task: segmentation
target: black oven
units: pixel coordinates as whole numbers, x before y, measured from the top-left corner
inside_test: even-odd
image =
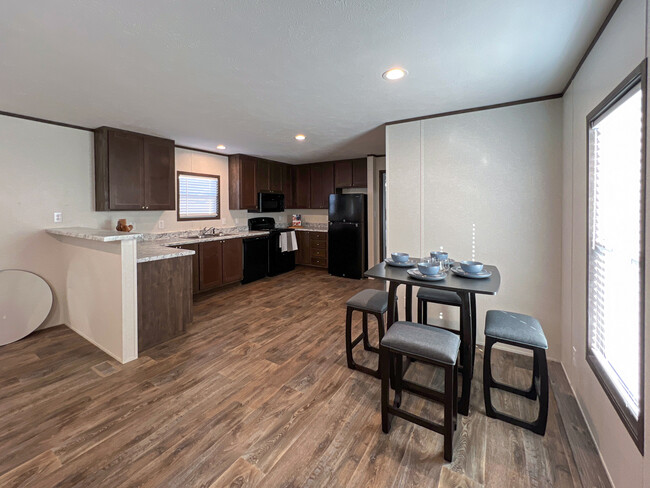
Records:
[[[249,212],[255,212],[259,213],[266,212],[282,212],[285,210],[284,201],[284,194],[279,192],[274,192],[267,191],[263,192],[258,192],[258,209],[254,210],[249,210]]]

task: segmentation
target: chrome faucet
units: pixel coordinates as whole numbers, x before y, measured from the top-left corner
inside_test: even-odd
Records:
[[[216,228],[214,227],[209,227],[211,228],[206,227],[202,229],[200,233],[201,236],[205,236],[210,234],[215,235],[216,233]]]

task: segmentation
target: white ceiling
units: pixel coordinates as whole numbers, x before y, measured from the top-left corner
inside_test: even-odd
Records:
[[[242,152],[290,162],[309,162],[384,153],[383,122],[558,93],[562,89],[615,0],[432,0],[426,1],[364,0],[137,0],[2,0],[0,7],[0,110],[90,127],[106,125],[174,138],[178,144],[213,150],[222,142],[228,153]],[[401,81],[387,82],[380,76],[388,67],[404,66],[410,74]],[[293,140],[296,133],[308,135],[303,143]]]

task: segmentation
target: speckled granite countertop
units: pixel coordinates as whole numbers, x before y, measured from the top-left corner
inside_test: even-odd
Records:
[[[202,238],[180,237],[161,238],[157,239],[140,241],[137,247],[137,262],[140,263],[191,255],[196,253],[192,250],[174,248],[174,246],[193,244],[215,241],[268,235],[270,232],[256,231],[251,232],[247,231],[243,232],[230,233],[226,235]]]
[[[328,232],[328,228],[327,227],[321,228],[305,227],[301,227],[303,228],[295,228],[290,230],[293,230],[298,231],[317,232],[323,232],[327,233]]]
[[[144,238],[142,233],[131,233],[80,227],[68,227],[66,228],[56,228],[46,229],[46,232],[52,235],[56,235],[103,242],[109,242],[125,240],[140,239]]]

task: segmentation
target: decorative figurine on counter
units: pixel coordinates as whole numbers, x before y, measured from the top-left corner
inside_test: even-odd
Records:
[[[119,219],[116,228],[117,231],[124,232],[129,232],[133,229],[133,225],[127,225],[127,223],[126,219]]]

